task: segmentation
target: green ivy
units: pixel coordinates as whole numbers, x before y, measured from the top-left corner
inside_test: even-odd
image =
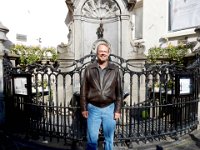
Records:
[[[55,61],[57,60],[58,56],[55,48],[51,47],[47,48],[42,48],[39,46],[29,46],[17,44],[11,47],[11,53],[18,55],[19,55],[20,65],[26,65],[35,63],[39,61],[47,59],[54,62]]]
[[[148,53],[147,60],[151,62],[152,63],[154,63],[162,56],[164,55],[162,54],[164,50],[162,48],[158,47],[154,47],[150,48]]]
[[[159,59],[163,58],[168,60],[169,61],[176,61],[178,63],[182,63],[183,59],[186,55],[188,53],[188,49],[191,48],[190,45],[178,44],[180,45],[175,46],[170,43],[167,47],[163,48],[159,47],[156,47],[150,48],[148,53],[147,60],[152,63],[156,63],[158,59]]]

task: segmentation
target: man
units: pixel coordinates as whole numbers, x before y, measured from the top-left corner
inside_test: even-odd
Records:
[[[113,150],[113,144],[114,134],[116,123],[116,119],[120,118],[121,105],[122,101],[122,92],[120,74],[119,69],[116,65],[109,63],[110,48],[107,43],[102,43],[97,46],[97,61],[94,62],[86,67],[84,76],[81,84],[80,97],[80,101],[82,114],[84,118],[87,118],[87,150],[96,150],[98,146],[97,141],[98,143],[99,130],[102,123],[104,139],[105,137],[104,146],[105,150]]]

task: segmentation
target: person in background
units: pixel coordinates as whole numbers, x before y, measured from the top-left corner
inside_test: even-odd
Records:
[[[116,65],[109,62],[110,48],[109,44],[105,43],[100,43],[97,47],[96,56],[97,54],[97,60],[87,66],[84,73],[83,79],[81,83],[80,95],[80,99],[81,111],[84,118],[87,118],[87,145],[86,150],[96,150],[98,146],[99,131],[101,124],[102,126],[104,138],[104,150],[112,150],[113,148],[114,135],[116,124],[116,120],[120,118],[121,107],[122,103],[122,93],[121,79],[119,69]]]

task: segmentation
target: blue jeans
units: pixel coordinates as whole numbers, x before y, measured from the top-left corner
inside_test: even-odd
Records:
[[[97,107],[91,104],[88,104],[88,110],[87,129],[87,150],[97,150],[98,145],[98,141],[99,131],[101,123],[102,123],[104,138],[105,139],[104,144],[104,150],[112,150],[113,148],[113,142],[115,129],[116,125],[116,121],[114,119],[114,103],[106,107],[102,108]]]

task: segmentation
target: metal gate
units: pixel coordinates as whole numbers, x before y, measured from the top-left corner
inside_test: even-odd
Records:
[[[126,60],[114,55],[110,55],[110,61],[118,65],[121,71],[122,80],[124,92],[124,97],[121,118],[117,121],[117,125],[115,133],[115,143],[153,140],[154,139],[173,135],[180,136],[196,128],[197,124],[198,100],[199,63],[196,61],[191,65],[187,67],[178,65],[172,63],[148,64],[147,63],[136,65],[130,60]],[[63,71],[59,70],[59,65],[47,63],[45,64],[34,64],[24,67],[13,67],[8,57],[4,57],[4,86],[6,106],[6,128],[13,133],[20,134],[32,139],[37,139],[41,138],[44,140],[54,141],[68,143],[76,141],[86,141],[86,120],[81,116],[79,104],[79,91],[81,79],[84,70],[87,65],[96,59],[92,54],[75,61]],[[100,136],[102,136],[100,131]]]

